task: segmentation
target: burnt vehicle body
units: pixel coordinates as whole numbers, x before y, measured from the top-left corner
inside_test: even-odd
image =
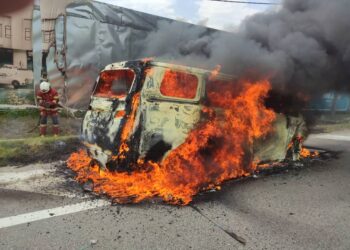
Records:
[[[215,80],[211,79],[212,72],[207,70],[147,60],[117,62],[106,66],[98,78],[91,99],[90,105],[83,122],[82,129],[84,142],[88,149],[89,154],[100,166],[115,170],[123,170],[131,162],[135,162],[140,159],[159,161],[170,151],[176,148],[184,142],[190,133],[203,118],[202,109],[207,103],[207,90],[214,84],[232,82],[232,76],[219,73],[215,76]],[[288,146],[295,137],[305,132],[305,124],[303,119],[300,115],[292,116],[277,114],[274,124],[274,131],[268,138],[254,143],[253,156],[260,161],[280,161],[285,159],[288,150]],[[129,146],[122,163],[114,160],[112,156],[119,155],[123,140],[127,140]],[[185,88],[187,91],[175,91]]]

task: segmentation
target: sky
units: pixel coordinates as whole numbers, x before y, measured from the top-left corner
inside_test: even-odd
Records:
[[[204,0],[99,0],[100,2],[104,2],[152,14],[193,23],[198,24],[202,24],[212,28],[220,29],[221,30],[234,31],[245,18],[256,13],[269,10],[273,10],[277,6],[242,4],[237,4]],[[282,0],[254,0],[257,2],[279,2]]]

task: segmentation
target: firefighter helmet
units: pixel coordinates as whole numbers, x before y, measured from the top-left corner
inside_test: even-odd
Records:
[[[45,93],[49,91],[51,86],[50,87],[50,83],[48,82],[44,81],[40,83],[40,90]]]

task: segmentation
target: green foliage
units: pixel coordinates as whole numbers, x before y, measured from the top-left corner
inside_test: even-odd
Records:
[[[39,114],[39,110],[37,109],[25,109],[23,110],[17,109],[15,110],[0,110],[0,122],[2,118],[3,119],[11,119],[19,117],[31,117],[36,116],[36,118]]]
[[[48,161],[63,155],[73,147],[73,150],[79,142],[77,136],[64,136],[56,137],[50,136],[52,137],[37,137],[21,139],[12,139],[0,140],[0,166],[4,166],[12,164],[23,163],[27,163],[43,161]]]

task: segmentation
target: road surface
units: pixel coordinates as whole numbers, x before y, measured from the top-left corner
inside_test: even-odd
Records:
[[[338,159],[315,163],[311,166],[267,176],[240,181],[232,181],[225,185],[221,191],[197,196],[191,206],[181,207],[170,206],[159,202],[147,202],[140,204],[111,206],[109,202],[99,198],[93,199],[82,191],[73,181],[63,177],[65,174],[57,174],[55,164],[40,164],[18,168],[12,167],[0,168],[0,249],[345,249],[350,249],[350,131],[332,134],[314,135],[307,140],[307,145],[340,152]]]

